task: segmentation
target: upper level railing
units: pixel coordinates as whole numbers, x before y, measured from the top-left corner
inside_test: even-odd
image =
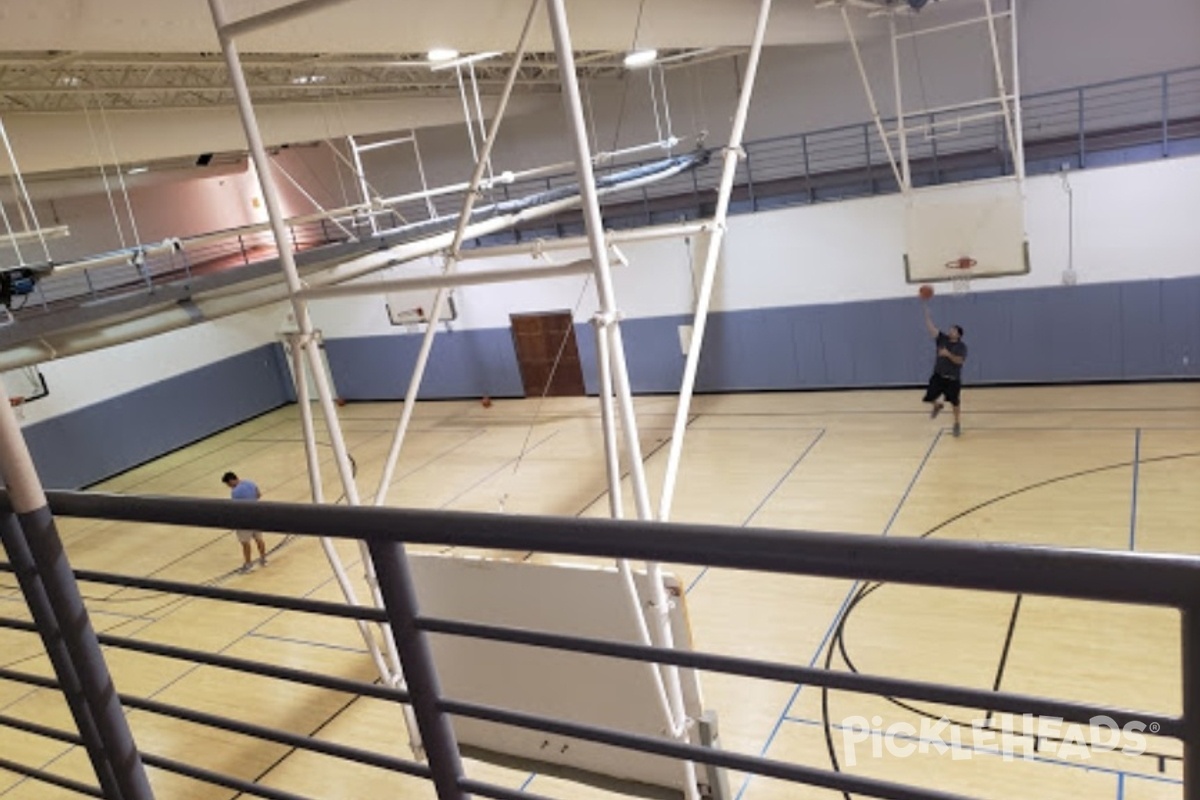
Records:
[[[83,571],[72,577],[49,514],[8,515],[7,495],[0,492],[0,528],[10,563],[0,568],[17,573],[34,619],[0,617],[0,627],[42,636],[49,651],[61,645],[54,621],[66,622],[67,653],[55,664],[58,679],[11,667],[0,668],[0,679],[81,696],[82,705],[111,701],[113,681],[97,659],[76,665],[77,652],[99,654],[98,644],[325,689],[414,705],[428,763],[287,732],[285,708],[274,709],[278,727],[239,721],[199,708],[120,693],[120,706],[333,757],[430,779],[441,800],[475,795],[513,800],[538,796],[468,778],[463,772],[449,718],[481,720],[863,796],[907,800],[966,800],[944,791],[660,738],[490,706],[441,694],[427,640],[432,633],[662,664],[850,692],[1041,717],[1088,726],[1101,717],[1120,727],[1142,725],[1159,736],[1183,741],[1183,800],[1200,800],[1200,557],[1074,550],[998,544],[580,518],[531,517],[380,508],[50,492],[50,509],[59,516],[190,527],[254,530],[365,541],[381,581],[384,608],[369,608],[138,576]],[[430,617],[421,613],[401,543],[631,559],[752,571],[1174,608],[1181,610],[1182,714],[1176,715],[825,669]],[[76,580],[389,624],[405,666],[407,692],[353,679],[124,636],[81,633],[82,605]],[[152,739],[118,765],[104,762],[104,733],[91,732],[100,765],[133,770],[141,763],[260,797],[304,800],[301,791],[274,779],[269,786],[162,756]],[[0,714],[0,725],[62,743],[88,745],[89,733]],[[2,768],[94,796],[114,796],[41,766],[2,759]],[[63,675],[89,674],[82,687],[63,685]],[[105,697],[89,698],[88,684],[110,688]],[[117,672],[115,691],[124,683]]]
[[[1032,174],[1200,153],[1200,68],[1195,67],[1024,96],[1022,109],[1027,171]],[[738,213],[894,192],[898,189],[873,121],[757,140],[746,143],[730,213]],[[240,235],[235,232],[183,252],[155,254],[139,265],[130,263],[49,276],[15,310],[17,315],[44,312],[64,303],[92,300],[166,283],[189,282],[196,275],[275,258],[270,232]],[[926,186],[1012,174],[1013,167],[1001,119],[957,121],[970,113],[942,112],[907,116],[906,127],[930,132],[911,137],[909,150],[914,186]],[[646,186],[632,196],[626,193],[604,203],[605,224],[611,228],[628,228],[706,216],[713,203],[720,165],[714,159],[707,166]],[[467,244],[493,244],[582,233],[579,213],[565,213]],[[324,220],[291,227],[292,245],[300,251],[349,240],[348,227],[360,238],[370,238],[368,227]],[[501,186],[484,195],[495,202],[523,197],[574,183],[576,175],[568,173]],[[394,208],[397,219],[424,220],[430,214],[424,200],[414,199]],[[436,199],[443,213],[462,207],[463,194],[449,193]]]

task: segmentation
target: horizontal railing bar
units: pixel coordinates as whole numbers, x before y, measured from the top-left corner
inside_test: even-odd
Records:
[[[723,567],[746,570],[1115,602],[1181,607],[1200,603],[1200,558],[1192,556],[1042,547],[984,542],[872,537],[848,534],[590,518],[511,515],[357,506],[352,507],[265,501],[250,503],[216,499],[148,497],[54,491],[46,492],[54,514],[215,528],[248,529],[332,537],[529,551]],[[259,595],[214,593],[208,596],[266,598]],[[0,508],[8,503],[7,493],[1,493]]]
[[[472,703],[445,699],[439,701],[439,707],[446,713],[559,735],[682,760],[697,762],[782,780],[889,800],[972,800],[964,796],[906,786],[883,781],[776,761],[642,735],[628,733]]]
[[[240,793],[266,798],[270,800],[315,800],[309,797],[300,795],[215,772],[171,759],[147,753],[142,751],[140,755],[146,765],[191,778],[207,783],[232,789]]]
[[[84,746],[83,738],[76,733],[64,731],[33,722],[6,715],[0,715],[0,725],[35,735],[72,745]]]
[[[367,765],[395,771],[426,779],[430,777],[429,769],[423,765],[372,752],[294,734],[144,698],[121,694],[118,699],[127,707],[207,726]],[[0,668],[0,678],[48,689],[61,690],[56,679]]]
[[[99,641],[104,645],[171,658],[190,661],[251,674],[261,677],[270,677],[346,693],[405,703],[411,702],[407,691],[374,683],[318,674],[258,661],[211,653],[106,634],[97,634]]]
[[[458,786],[464,791],[474,795],[480,795],[500,800],[553,800],[542,795],[535,794],[524,791],[505,788],[464,777],[458,780]]]
[[[58,682],[53,678],[41,676],[0,667],[0,679],[48,689],[56,690],[60,689]]]
[[[1183,721],[1179,718],[1001,692],[995,692],[782,664],[698,652],[652,647],[564,635],[425,617],[418,617],[417,626],[427,632],[469,637],[678,666],[790,683],[822,686],[843,691],[940,703],[947,705],[1056,718],[1088,725],[1095,717],[1108,716],[1121,728],[1131,722],[1140,722],[1149,727],[1157,724],[1156,735],[1182,739],[1185,733]]]
[[[104,799],[104,793],[98,788],[12,761],[6,758],[0,757],[0,769],[6,770],[15,773],[63,788],[80,794]]]
[[[378,622],[387,622],[386,614],[382,609],[366,606],[357,606],[253,592],[156,579],[85,570],[75,570],[75,577],[80,581],[152,590],[189,596],[223,600],[250,605],[359,620]]]
[[[379,768],[395,771],[421,778],[430,778],[430,770],[424,765],[340,744],[291,733],[153,700],[120,694],[118,699],[127,707],[248,736]]]

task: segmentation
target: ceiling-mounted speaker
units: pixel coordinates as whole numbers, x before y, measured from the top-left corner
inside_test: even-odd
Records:
[[[214,153],[203,153],[197,158],[196,162],[196,166],[208,166],[214,157]]]

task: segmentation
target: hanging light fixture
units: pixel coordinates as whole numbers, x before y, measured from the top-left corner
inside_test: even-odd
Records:
[[[459,51],[449,48],[431,48],[427,54],[427,59],[433,63],[438,63],[450,61],[459,57]]]
[[[624,64],[626,68],[637,68],[651,65],[657,61],[658,53],[656,49],[641,49],[629,52],[624,59]]]

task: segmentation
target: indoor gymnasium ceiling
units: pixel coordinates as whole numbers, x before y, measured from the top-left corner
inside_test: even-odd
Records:
[[[206,0],[38,0],[0,0],[0,113],[73,111],[89,100],[110,109],[161,109],[232,105],[233,98]],[[341,0],[301,18],[238,39],[256,102],[305,102],[338,94],[339,98],[457,96],[458,87],[454,70],[430,71],[424,55],[431,47],[451,47],[464,54],[512,51],[529,7],[527,0]],[[583,75],[595,79],[620,77],[624,54],[633,47],[654,47],[683,63],[722,56],[749,44],[760,0],[575,0],[567,5]],[[816,7],[814,0],[777,0],[772,13],[767,43],[777,45],[821,44],[844,38],[838,13]],[[518,93],[556,92],[558,80],[545,13],[540,9]],[[499,91],[510,61],[502,56],[478,64],[483,93]],[[283,4],[278,0],[226,0],[229,15],[236,20]]]
[[[23,171],[37,173],[95,167],[96,133],[91,129],[96,110],[107,112],[105,136],[119,143],[119,161],[128,163],[244,149],[229,81],[206,0],[0,0],[0,117],[12,133]],[[314,104],[335,105],[341,132],[363,135],[452,123],[462,115],[456,71],[431,69],[425,55],[431,47],[450,47],[463,54],[498,53],[475,66],[481,95],[495,97],[503,83],[530,3],[526,0],[330,0],[329,6],[237,39],[254,101],[269,116],[264,133],[275,143],[312,141],[328,134],[329,122],[310,110]],[[581,75],[590,81],[624,77],[623,57],[632,48],[654,47],[678,66],[742,52],[751,41],[760,0],[566,0]],[[774,0],[767,41],[772,46],[818,45],[845,40],[839,13],[812,0]],[[560,87],[545,10],[539,8],[511,113],[537,111]],[[229,19],[238,20],[288,4],[285,0],[224,0]],[[859,12],[856,32],[864,36],[878,31],[883,21]],[[0,158],[0,174],[11,170]],[[854,3],[902,0],[849,0]]]

